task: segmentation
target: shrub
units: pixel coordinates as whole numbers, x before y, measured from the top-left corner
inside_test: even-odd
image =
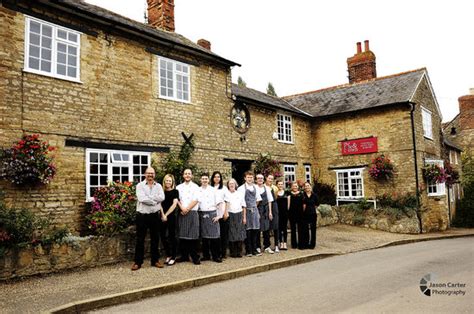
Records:
[[[417,200],[416,195],[412,193],[408,193],[398,196],[395,194],[390,195],[386,193],[376,197],[379,207],[386,207],[402,209],[408,208],[412,209],[416,209]]]
[[[331,217],[332,215],[332,209],[331,205],[324,204],[317,206],[317,209],[320,213],[322,218],[323,217]]]
[[[320,204],[323,204],[336,205],[336,196],[335,187],[333,184],[329,184],[320,182],[315,179],[314,182],[313,188],[313,192],[317,197]]]
[[[474,228],[474,158],[472,154],[468,153],[463,153],[462,158],[463,181],[464,191],[463,197],[459,203],[459,207],[457,207],[456,214],[453,220],[453,225],[457,227],[463,227]]]
[[[354,225],[357,226],[363,225],[365,222],[365,217],[359,214],[357,214],[353,217],[353,221],[352,219]]]
[[[51,146],[47,142],[39,140],[39,134],[27,135],[25,134],[20,141],[11,148],[2,151],[1,156],[1,176],[12,183],[19,185],[28,185],[33,186],[39,184],[48,184],[52,180],[56,173],[56,168],[53,162],[53,157],[48,154],[56,148]]]
[[[88,214],[86,218],[88,229],[94,233],[100,235],[111,235],[122,232],[129,226],[134,223],[136,211],[136,187],[133,183],[127,182],[123,183],[113,182],[107,186],[99,188],[95,191],[93,200]]]
[[[388,180],[392,178],[394,174],[394,167],[390,159],[382,154],[376,158],[372,159],[372,163],[370,168],[369,170],[369,174],[373,179],[378,180]]]
[[[17,210],[10,208],[6,208],[3,202],[0,200],[0,256],[2,256],[7,248],[22,247],[29,245],[48,244],[59,242],[70,233],[66,227],[51,227],[51,220],[47,218],[40,218],[35,215],[28,209],[23,209]]]

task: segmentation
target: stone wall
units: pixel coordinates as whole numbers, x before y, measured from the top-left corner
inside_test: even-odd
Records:
[[[52,184],[41,188],[21,189],[4,182],[0,182],[0,187],[5,193],[7,206],[30,208],[39,215],[50,215],[58,225],[65,225],[76,234],[81,230],[81,222],[84,216],[85,191],[85,148],[65,146],[66,139],[86,140],[110,144],[135,145],[178,149],[183,141],[181,132],[194,135],[196,149],[193,160],[199,167],[210,171],[219,170],[225,173],[231,173],[231,163],[223,159],[253,159],[260,153],[268,152],[282,161],[297,163],[297,178],[304,178],[304,163],[312,163],[312,146],[311,123],[299,117],[293,117],[295,144],[283,144],[271,138],[276,128],[276,112],[250,105],[251,125],[245,141],[241,141],[240,136],[231,126],[230,111],[234,103],[231,97],[231,74],[229,68],[174,51],[163,50],[167,55],[189,61],[191,70],[191,103],[186,103],[163,99],[158,96],[158,56],[146,52],[145,48],[151,46],[158,50],[165,48],[151,43],[131,40],[116,33],[96,27],[97,36],[81,34],[81,84],[23,71],[25,22],[23,14],[6,9],[0,5],[0,36],[2,43],[0,50],[0,146],[9,147],[20,138],[23,132],[40,134],[43,139],[58,147],[56,158],[58,172]],[[63,15],[61,19],[70,24],[79,24],[82,22]]]
[[[88,268],[130,260],[133,258],[134,246],[134,238],[126,234],[114,237],[72,237],[66,238],[66,242],[62,244],[56,244],[45,246],[28,247],[19,249],[11,249],[7,251],[6,255],[0,258],[0,280],[12,279],[34,275],[45,274],[72,269]]]

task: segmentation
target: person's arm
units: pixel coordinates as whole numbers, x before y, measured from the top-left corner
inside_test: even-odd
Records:
[[[261,196],[258,192],[257,188],[254,184],[254,188],[256,192],[256,205],[258,206],[259,204],[262,200]]]
[[[172,200],[174,201],[173,202],[169,209],[167,211],[165,215],[166,218],[174,211],[178,204],[178,199],[176,198]]]
[[[137,185],[136,193],[137,197],[137,201],[144,204],[149,206],[153,206],[157,204],[150,196],[146,194],[145,189],[145,188],[142,184],[138,184],[140,185]]]
[[[157,193],[153,194],[152,199],[157,203],[161,203],[165,198],[164,191],[161,185],[162,184],[157,183]]]
[[[243,217],[242,222],[245,226],[246,222],[246,211],[247,213],[246,207],[242,207],[243,211]]]

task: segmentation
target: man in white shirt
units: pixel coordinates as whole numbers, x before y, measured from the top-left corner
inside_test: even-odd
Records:
[[[181,257],[176,261],[181,262],[188,261],[190,255],[195,266],[200,264],[200,258],[197,251],[199,236],[199,222],[198,207],[199,187],[192,180],[193,175],[191,169],[184,169],[183,176],[184,182],[176,187],[179,192],[179,200],[178,205],[180,209],[180,213],[178,216],[178,224],[179,228],[178,232],[178,236],[180,240]]]
[[[136,242],[134,263],[131,269],[134,271],[140,269],[143,263],[144,255],[144,243],[147,231],[148,229],[150,232],[150,243],[151,265],[155,267],[161,268],[164,266],[159,261],[159,251],[158,247],[159,239],[159,230],[161,203],[164,199],[164,192],[162,186],[154,180],[155,176],[155,171],[152,167],[148,167],[145,172],[145,180],[137,184],[136,190],[137,202],[136,225]]]

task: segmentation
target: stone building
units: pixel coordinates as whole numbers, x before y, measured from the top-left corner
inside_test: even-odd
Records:
[[[144,170],[154,158],[160,158],[181,145],[184,136],[193,135],[196,149],[192,159],[199,167],[210,171],[220,170],[228,176],[240,177],[259,153],[269,153],[281,162],[286,180],[311,180],[316,176],[320,181],[336,184],[339,201],[352,201],[364,197],[370,200],[384,192],[415,193],[423,183],[421,169],[424,163],[441,163],[441,115],[425,68],[381,78],[376,78],[375,57],[366,41],[364,53],[359,43],[356,55],[347,60],[350,83],[322,90],[282,98],[272,97],[252,89],[231,84],[231,68],[239,65],[212,52],[210,42],[203,39],[195,43],[174,32],[174,5],[172,0],[148,0],[149,25],[140,23],[84,2],[71,0],[51,1],[1,0],[0,5],[0,133],[0,146],[9,147],[25,133],[37,133],[57,147],[56,160],[58,172],[51,185],[35,188],[19,188],[1,181],[7,204],[32,209],[38,213],[52,215],[57,224],[65,224],[73,231],[80,232],[86,202],[90,201],[94,189],[112,180],[129,181],[142,179]],[[445,229],[448,225],[447,203],[443,185],[425,186],[420,200],[424,210],[420,216],[424,232]],[[397,169],[395,179],[389,183],[379,184],[372,181],[367,172],[371,159],[383,153],[391,157]],[[364,154],[343,153],[343,148],[363,144],[371,146]]]

